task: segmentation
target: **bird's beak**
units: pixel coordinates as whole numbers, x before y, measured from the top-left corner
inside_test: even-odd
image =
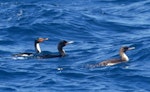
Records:
[[[136,48],[135,47],[132,47],[128,48],[128,50],[132,50]]]
[[[74,43],[74,41],[69,41],[65,44],[70,44]]]
[[[48,40],[48,38],[39,38],[38,41],[39,42],[41,43],[42,42],[46,40]]]
[[[50,40],[48,38],[44,38],[43,40]]]

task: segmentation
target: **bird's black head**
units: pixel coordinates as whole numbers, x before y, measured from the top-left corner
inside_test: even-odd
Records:
[[[121,48],[123,52],[127,52],[126,51],[135,49],[135,47],[131,47],[125,46]]]
[[[71,44],[75,42],[73,41],[69,41],[63,40],[59,42],[58,47],[59,48],[61,48],[69,44]]]
[[[64,52],[63,47],[69,44],[73,43],[73,41],[69,41],[63,40],[59,42],[58,47],[57,47],[59,52],[61,56],[65,56],[65,50]]]
[[[63,40],[59,42],[59,46],[62,47],[66,46],[66,45],[68,42],[64,40]]]
[[[124,52],[125,52],[130,48],[126,46],[125,46],[123,47],[122,47]]]

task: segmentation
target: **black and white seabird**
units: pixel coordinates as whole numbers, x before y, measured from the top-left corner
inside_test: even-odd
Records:
[[[100,66],[109,66],[114,65],[120,63],[129,61],[129,59],[125,52],[131,50],[135,49],[135,47],[131,47],[123,46],[125,47],[121,47],[119,52],[120,58],[118,59],[113,59],[104,61],[99,63]]]
[[[41,53],[40,43],[46,40],[48,40],[48,38],[37,38],[34,43],[35,51],[35,53],[28,53],[28,52],[16,54],[12,56],[19,57],[24,57],[33,56],[33,54],[37,54]]]
[[[106,66],[110,66],[114,65],[125,62],[129,61],[129,59],[125,52],[131,50],[135,49],[135,47],[132,47],[124,46],[122,47],[121,47],[119,52],[120,58],[116,59],[112,59],[103,61],[97,64],[91,65],[89,66],[91,67],[95,67]]]
[[[59,53],[57,54],[50,54],[39,56],[39,58],[51,58],[60,57],[64,57],[66,54],[64,49],[62,48],[69,44],[73,43],[73,41],[67,41],[63,40],[59,42],[57,48]]]

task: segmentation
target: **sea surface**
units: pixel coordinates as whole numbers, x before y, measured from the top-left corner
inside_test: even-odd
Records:
[[[0,92],[150,92],[150,0],[0,0]],[[65,57],[57,58],[40,59],[38,58],[14,58],[13,54],[24,52],[35,52],[34,45],[34,40],[39,37],[49,38],[49,40],[41,43],[41,50],[46,52],[57,53],[57,45],[60,40],[74,41],[74,43],[64,47],[67,55]],[[106,67],[88,67],[91,65],[113,58],[119,58],[119,49],[123,46],[132,46],[137,49],[130,51],[126,53],[130,59],[129,62]]]

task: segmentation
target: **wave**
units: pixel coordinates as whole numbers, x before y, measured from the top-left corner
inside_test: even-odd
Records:
[[[7,92],[13,92],[17,91],[17,89],[12,87],[0,87],[0,91]]]

